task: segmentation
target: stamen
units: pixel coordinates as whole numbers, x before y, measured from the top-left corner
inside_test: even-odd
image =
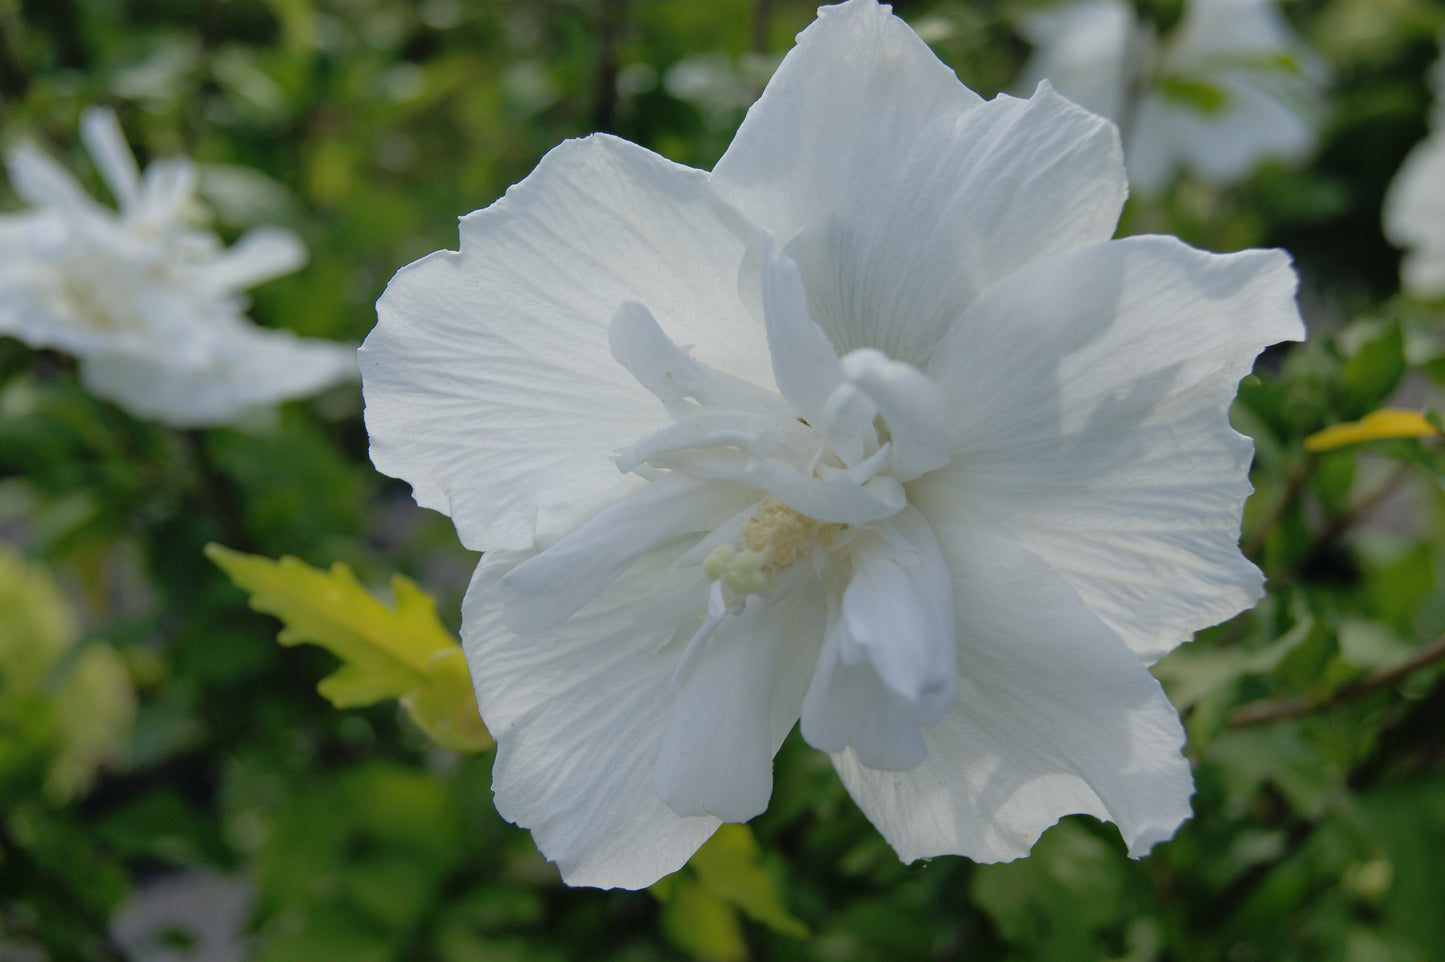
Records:
[[[836,529],[837,525],[825,525],[817,520],[802,514],[770,495],[761,500],[756,515],[742,525],[742,538],[745,549],[767,557],[763,570],[770,572],[785,569],[802,557],[816,538],[826,529]]]

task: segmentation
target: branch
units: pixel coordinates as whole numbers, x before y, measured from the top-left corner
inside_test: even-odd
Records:
[[[1377,690],[1391,686],[1416,672],[1445,659],[1445,634],[1395,665],[1366,676],[1341,688],[1322,700],[1300,697],[1257,700],[1236,708],[1228,716],[1227,725],[1233,729],[1284,718],[1299,717],[1314,713],[1327,711]]]

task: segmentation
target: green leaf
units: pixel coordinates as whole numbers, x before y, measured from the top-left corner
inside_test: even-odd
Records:
[[[1341,371],[1341,377],[1348,413],[1361,416],[1380,406],[1394,391],[1406,369],[1403,333],[1398,323],[1391,323],[1373,338],[1365,342],[1345,363]]]
[[[324,572],[289,556],[276,561],[210,544],[206,555],[249,595],[253,609],[276,616],[286,624],[277,637],[282,645],[313,644],[326,648],[344,663],[318,685],[318,691],[338,708],[358,707],[397,697],[415,723],[440,744],[458,752],[479,752],[494,744],[480,720],[460,649],[454,637],[437,621],[434,600],[409,579],[396,574],[391,581],[395,608],[387,607],[362,588],[349,567],[339,562]]]

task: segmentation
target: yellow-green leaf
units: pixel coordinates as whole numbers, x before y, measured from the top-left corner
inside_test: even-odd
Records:
[[[781,934],[802,938],[807,937],[810,931],[803,923],[788,912],[775,879],[763,865],[760,850],[750,830],[745,825],[725,824],[702,846],[689,863],[702,885],[719,897],[736,906],[753,920]]]
[[[1422,413],[1412,410],[1385,408],[1371,413],[1358,421],[1333,425],[1311,435],[1304,440],[1305,449],[1312,452],[1324,452],[1354,444],[1377,440],[1430,437],[1437,436],[1439,432]]]
[[[692,958],[712,962],[741,962],[748,957],[746,943],[734,908],[693,878],[682,878],[667,888],[668,895],[662,913],[662,927],[671,943]]]
[[[0,543],[0,683],[12,690],[28,691],[39,685],[46,675],[79,637],[78,627],[66,601],[49,570],[26,560],[23,555],[6,544]]]
[[[280,618],[285,624],[277,639],[284,645],[313,644],[326,648],[342,661],[342,666],[318,684],[318,691],[338,708],[367,706],[383,699],[397,698],[415,722],[435,741],[455,751],[482,752],[493,744],[479,718],[464,659],[456,639],[437,620],[434,600],[404,575],[392,576],[393,607],[387,607],[364,589],[347,566],[338,561],[326,572],[289,557],[276,560],[240,553],[212,543],[205,553],[241,588],[249,593],[252,608]]]
[[[449,648],[433,652],[428,658],[427,669],[430,683],[402,696],[401,703],[418,725],[443,747],[461,753],[477,753],[491,748],[494,743],[478,715],[470,674],[462,649],[455,644]]]
[[[112,647],[102,642],[91,642],[80,651],[55,695],[57,745],[45,782],[45,792],[54,801],[63,802],[79,796],[89,788],[99,768],[122,757],[129,744],[137,710],[135,692],[124,663]]]

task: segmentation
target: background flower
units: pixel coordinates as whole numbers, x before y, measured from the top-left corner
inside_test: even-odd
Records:
[[[1056,9],[1046,9],[1023,20],[1022,31],[1037,48],[1023,71],[1026,87],[1048,77],[1065,96],[1116,121],[1122,127],[1131,184],[1142,191],[1159,192],[1184,168],[1215,184],[1230,184],[1245,178],[1263,160],[1299,161],[1313,151],[1324,65],[1295,35],[1272,0],[1188,0],[1180,23],[1161,41],[1124,0],[1085,0]]]
[[[12,186],[32,208],[0,217],[0,330],[36,347],[54,347],[78,356],[86,388],[140,415],[181,427],[233,422],[254,408],[315,392],[354,375],[354,360],[347,346],[254,327],[245,317],[245,289],[300,267],[306,256],[298,237],[273,227],[253,229],[228,250],[212,232],[191,226],[198,212],[196,167],[185,157],[156,161],[141,175],[112,112],[94,107],[82,115],[81,137],[118,205],[116,212],[94,201],[65,169],[28,142],[6,155]]]
[[[1391,241],[1407,251],[1400,268],[1401,286],[1407,293],[1424,298],[1445,297],[1445,55],[1431,69],[1431,85],[1435,96],[1429,136],[1413,148],[1390,186],[1385,198],[1383,213],[1384,230]]]

